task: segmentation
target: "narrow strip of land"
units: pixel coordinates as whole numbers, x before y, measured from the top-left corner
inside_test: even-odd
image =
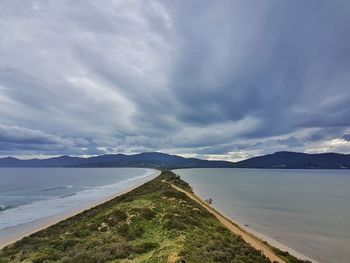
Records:
[[[268,246],[261,242],[261,241],[251,234],[242,229],[236,224],[216,210],[212,207],[207,204],[199,197],[193,193],[184,190],[172,184],[172,187],[181,192],[185,193],[188,197],[197,202],[205,208],[211,213],[226,227],[232,232],[237,235],[241,236],[245,242],[249,244],[257,250],[261,251],[263,254],[273,262],[286,263],[286,262],[277,256]]]

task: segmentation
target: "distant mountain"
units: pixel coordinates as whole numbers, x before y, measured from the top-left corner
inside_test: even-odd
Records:
[[[275,152],[277,153],[261,156],[255,157],[235,163],[235,167],[240,168],[273,168],[296,169],[350,169],[350,155],[348,154],[329,153],[315,154],[311,154],[292,152]]]
[[[292,169],[350,169],[350,155],[333,153],[315,154],[309,154],[293,152],[279,152],[262,156],[255,157],[235,163],[226,161],[212,161],[193,158],[186,158],[179,156],[156,152],[148,152],[133,155],[115,154],[104,155],[87,158],[63,156],[45,159],[38,159],[22,160],[11,157],[0,158],[0,167],[139,167],[165,169],[188,168],[269,168]]]
[[[188,158],[156,152],[147,152],[133,155],[115,154],[104,155],[87,158],[64,156],[57,157],[46,159],[38,159],[22,160],[11,157],[8,157],[0,159],[0,167],[140,167],[165,169],[186,168],[209,168],[234,167],[233,162],[221,161],[212,161],[193,158]]]

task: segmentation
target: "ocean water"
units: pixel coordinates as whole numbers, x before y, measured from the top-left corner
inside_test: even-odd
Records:
[[[215,207],[250,231],[257,233],[269,241],[277,241],[318,262],[331,263],[350,263],[350,170],[284,170],[250,169],[228,169],[191,169],[175,170],[183,179],[191,184],[195,192],[203,198],[213,198]]]
[[[120,193],[145,181],[150,177],[154,170],[137,168],[0,168],[0,230],[39,219],[55,215],[73,208],[99,200],[111,196],[116,193]]]

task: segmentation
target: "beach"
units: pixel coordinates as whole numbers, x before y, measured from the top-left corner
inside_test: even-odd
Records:
[[[244,229],[260,239],[266,241],[271,245],[296,256],[300,258],[306,258],[312,262],[343,263],[348,262],[350,248],[349,199],[349,193],[350,179],[348,170],[306,170],[300,169],[296,170],[240,169],[184,169],[175,171],[193,187],[194,192],[203,199],[213,198],[213,206],[217,210],[223,213]]]
[[[276,255],[272,248],[273,247],[280,249],[282,251],[286,251],[299,259],[312,261],[314,263],[318,263],[317,261],[306,256],[270,238],[250,229],[246,229],[245,227],[234,221],[220,211],[211,206],[197,195],[197,194],[193,192],[191,193],[180,188],[174,185],[172,185],[175,189],[184,193],[189,197],[197,202],[207,209],[211,213],[226,227],[232,232],[237,235],[241,236],[246,242],[259,251],[260,251],[273,262],[277,261],[278,262],[285,263],[285,261]],[[268,244],[264,244],[265,240]]]
[[[136,188],[145,183],[145,180],[136,185],[123,191],[119,191],[111,195],[101,198],[95,200],[87,203],[82,204],[78,206],[57,214],[43,218],[38,219],[22,224],[5,228],[0,230],[0,249],[21,239],[34,233],[53,225],[57,223],[80,213],[93,207],[97,206],[110,200],[116,197],[126,193]],[[146,181],[152,180],[160,174],[160,171],[156,170],[153,173],[146,177]]]

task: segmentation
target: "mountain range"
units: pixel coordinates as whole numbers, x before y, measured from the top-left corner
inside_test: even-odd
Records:
[[[133,155],[117,154],[112,154],[96,156],[87,158],[77,157],[63,156],[44,159],[36,159],[22,160],[12,157],[8,157],[0,159],[0,167],[140,167],[166,169],[202,167],[204,168],[214,167],[218,168],[223,167],[233,167],[233,163],[225,161],[212,161],[193,158],[186,158],[179,156],[156,152],[148,152]]]
[[[130,155],[120,154],[110,154],[91,157],[87,158],[79,157],[63,156],[44,159],[35,159],[23,160],[11,157],[0,158],[0,167],[142,167],[164,169],[189,168],[268,168],[301,169],[350,169],[350,154],[331,153],[311,154],[292,152],[278,152],[271,154],[250,158],[236,163],[225,161],[221,161],[203,160],[195,158],[185,158],[180,156],[167,154],[158,152],[147,152],[143,153]]]
[[[275,152],[277,153],[255,157],[235,163],[234,166],[237,168],[274,168],[297,169],[350,169],[350,154],[329,153],[311,154],[302,153],[296,152]]]
[[[345,154],[331,153],[311,154],[292,152],[278,152],[270,154],[251,158],[237,162],[205,160],[194,158],[185,158],[180,156],[167,154],[158,152],[148,152],[133,155],[117,154],[112,154],[96,156],[87,158],[79,157],[62,156],[45,159],[35,159],[23,160],[11,157],[0,158],[0,167],[141,167],[163,169],[192,168],[269,168],[292,169],[350,169],[350,154]]]

